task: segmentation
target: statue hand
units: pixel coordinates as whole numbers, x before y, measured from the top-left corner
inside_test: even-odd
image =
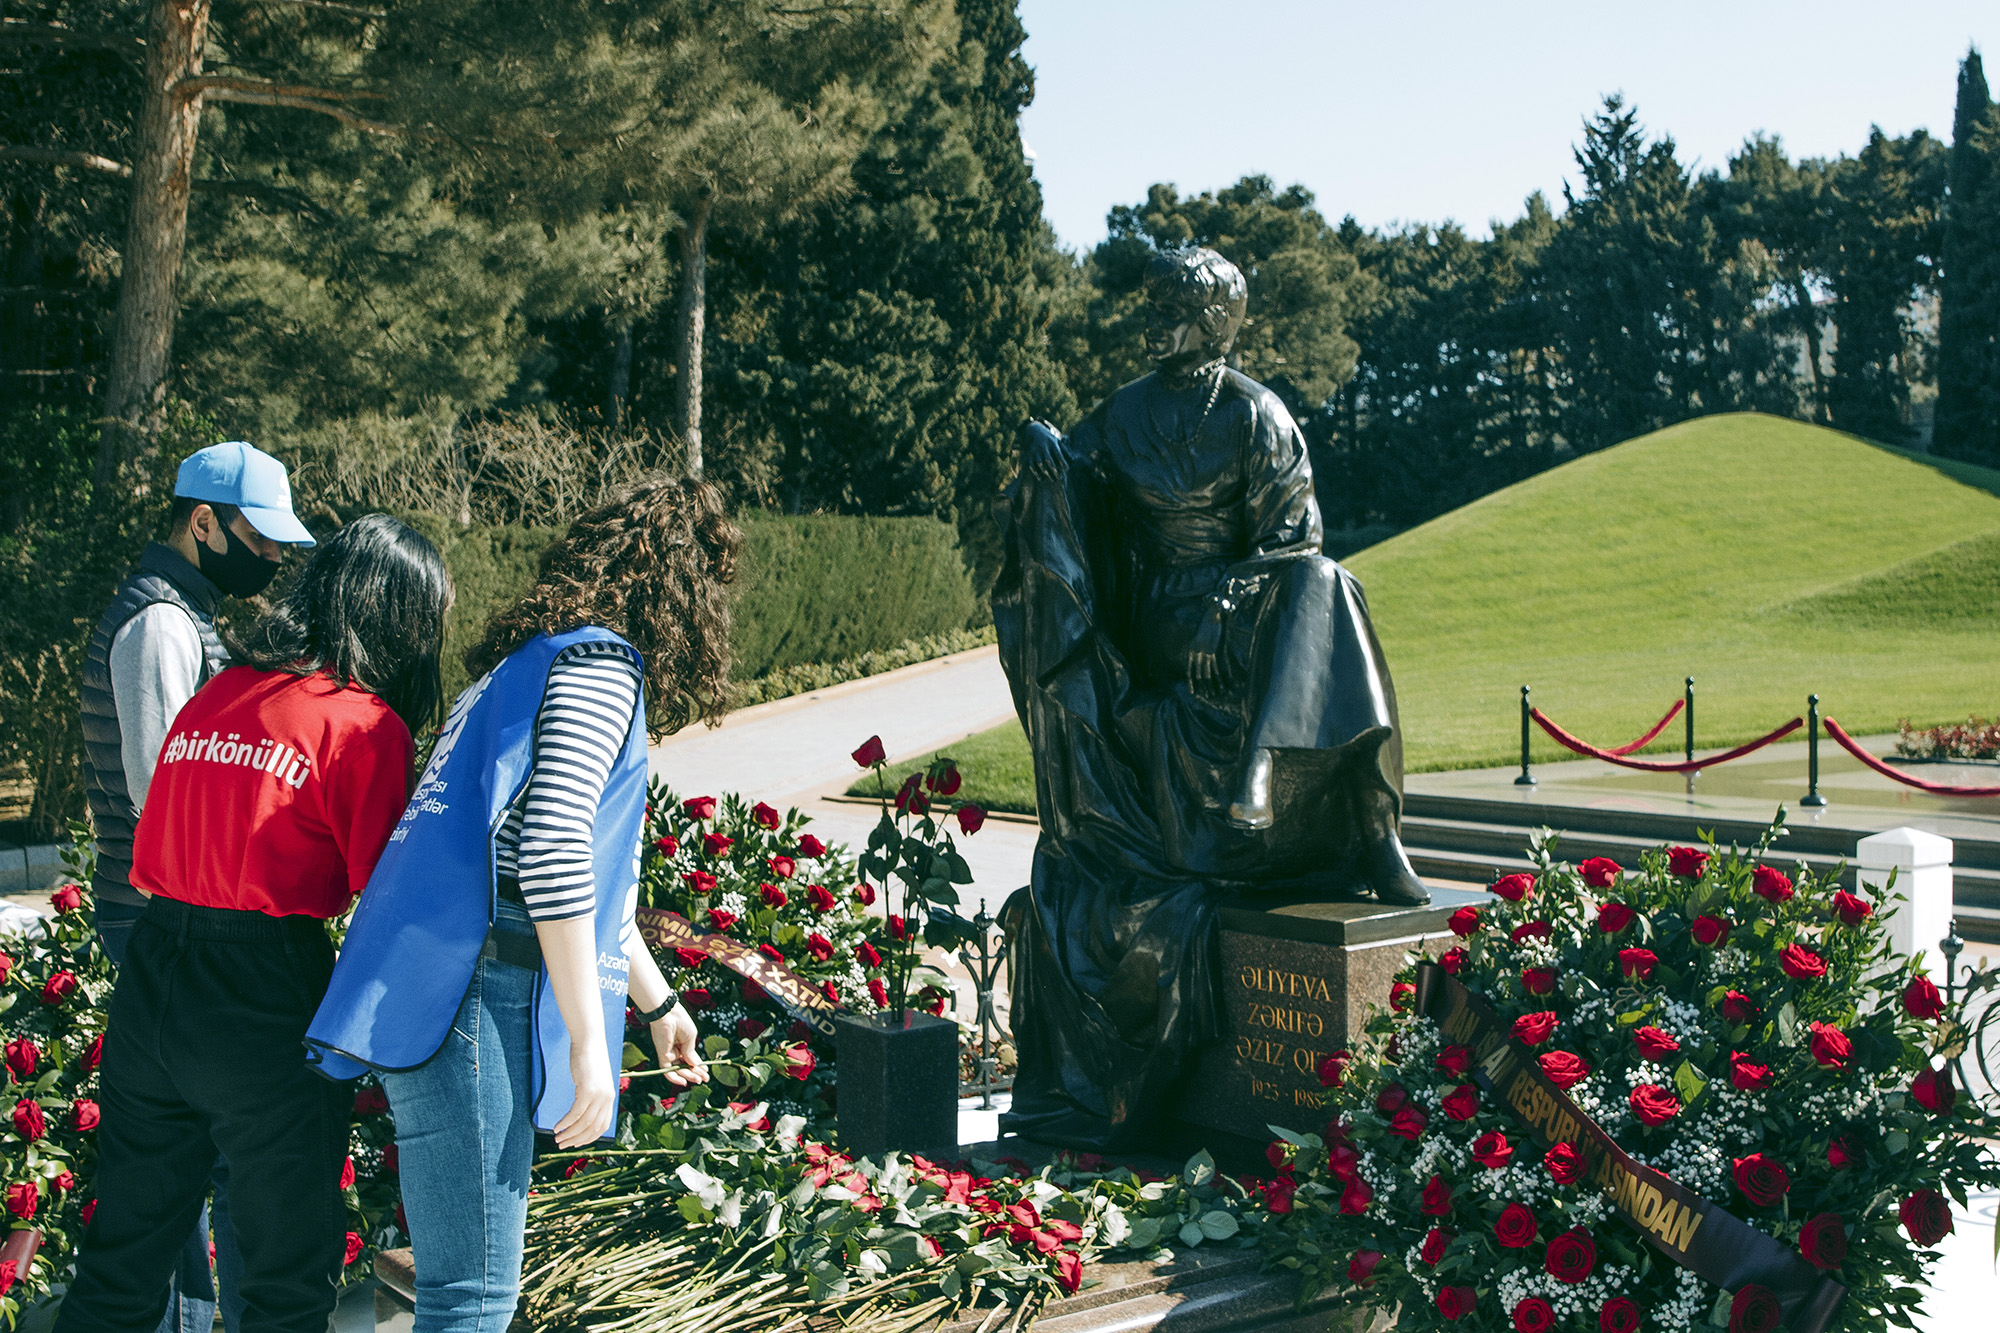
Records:
[[[1206,687],[1226,684],[1221,650],[1226,613],[1233,608],[1225,598],[1210,596],[1204,616],[1189,650],[1187,665],[1189,688],[1196,693],[1204,693]]]
[[[1068,454],[1061,435],[1053,426],[1041,421],[1030,420],[1023,423],[1017,432],[1021,469],[1045,481],[1055,482],[1061,479],[1068,466]]]

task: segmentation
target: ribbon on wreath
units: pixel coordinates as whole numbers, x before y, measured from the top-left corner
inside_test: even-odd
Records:
[[[1751,1283],[1767,1289],[1779,1302],[1786,1327],[1796,1333],[1822,1333],[1847,1288],[1815,1268],[1790,1247],[1628,1155],[1549,1078],[1534,1055],[1486,1001],[1431,961],[1418,964],[1416,1009],[1438,1023],[1446,1039],[1473,1050],[1472,1080],[1519,1115],[1544,1146],[1569,1142],[1586,1161],[1585,1179],[1600,1190],[1612,1208],[1665,1256],[1723,1291],[1737,1292]]]
[[[760,986],[793,1017],[805,1021],[823,1036],[832,1037],[835,1033],[833,1017],[837,1007],[819,988],[804,980],[783,963],[742,942],[721,933],[701,931],[680,915],[663,909],[638,908],[635,920],[642,938],[656,950],[694,950],[702,952],[737,975]]]

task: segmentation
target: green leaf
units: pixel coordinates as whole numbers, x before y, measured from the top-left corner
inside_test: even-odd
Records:
[[[1189,1159],[1183,1170],[1183,1179],[1188,1186],[1198,1188],[1208,1185],[1213,1181],[1216,1171],[1214,1160],[1207,1150],[1202,1149]]]
[[[1203,1214],[1197,1224],[1203,1236],[1212,1240],[1224,1240],[1236,1235],[1240,1228],[1236,1216],[1229,1212],[1218,1209]]]
[[[1909,1135],[1905,1130],[1891,1130],[1884,1135],[1884,1146],[1891,1155],[1898,1155],[1905,1151],[1909,1144]]]
[[[1126,1241],[1127,1248],[1138,1250],[1148,1250],[1157,1245],[1162,1227],[1162,1220],[1155,1217],[1144,1217],[1131,1224],[1131,1233]]]
[[[1797,1013],[1795,1005],[1788,1001],[1780,1010],[1777,1016],[1778,1037],[1781,1044],[1788,1047],[1796,1047],[1799,1042],[1799,1030]]]
[[[1681,1099],[1684,1109],[1692,1106],[1706,1090],[1707,1082],[1689,1060],[1684,1059],[1675,1070],[1673,1077],[1676,1090]]]
[[[1205,1238],[1202,1228],[1194,1222],[1188,1222],[1179,1229],[1178,1238],[1185,1247],[1199,1247]]]
[[[1638,1024],[1651,1013],[1651,1005],[1638,1009],[1619,1014],[1616,1019],[1617,1024],[1621,1026],[1633,1026]]]

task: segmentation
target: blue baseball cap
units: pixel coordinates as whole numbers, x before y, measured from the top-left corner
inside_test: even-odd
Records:
[[[317,543],[293,512],[287,470],[280,460],[243,441],[220,443],[197,451],[179,466],[174,492],[175,496],[235,506],[258,533],[273,541],[310,547]]]

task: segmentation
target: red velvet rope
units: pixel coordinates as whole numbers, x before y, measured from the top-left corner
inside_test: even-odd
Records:
[[[1907,775],[1868,752],[1850,737],[1831,717],[1822,719],[1829,734],[1840,746],[1871,770],[1905,785],[1933,794],[1966,797],[2000,797],[2000,787],[1977,787],[1932,783]]]
[[[1685,705],[1685,700],[1677,700],[1669,710],[1654,727],[1637,739],[1622,746],[1611,749],[1605,753],[1617,756],[1626,756],[1642,748],[1656,738],[1681,711]]]
[[[1796,717],[1777,729],[1758,739],[1723,753],[1691,761],[1667,762],[1632,760],[1618,752],[1593,747],[1560,728],[1537,708],[1531,708],[1531,717],[1558,743],[1576,753],[1627,768],[1643,771],[1670,773],[1690,772],[1724,763],[1756,751],[1786,736],[1804,726],[1804,718]]]

